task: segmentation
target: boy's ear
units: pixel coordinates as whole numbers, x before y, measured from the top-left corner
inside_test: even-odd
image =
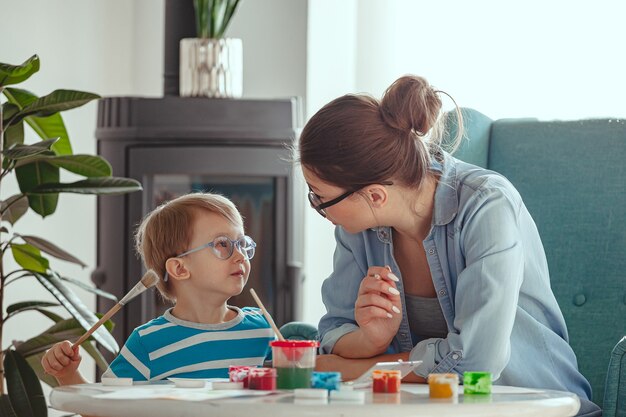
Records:
[[[190,274],[189,270],[185,266],[183,260],[179,258],[169,258],[166,262],[166,270],[170,278],[177,280],[184,280],[190,278]]]
[[[372,184],[364,190],[369,201],[371,206],[374,207],[379,208],[385,205],[388,200],[388,192],[384,185],[376,184]]]

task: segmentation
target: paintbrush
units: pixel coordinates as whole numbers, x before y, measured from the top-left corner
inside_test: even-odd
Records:
[[[146,272],[138,283],[114,306],[96,323],[72,345],[72,349],[73,349],[79,346],[96,330],[109,319],[127,303],[134,298],[149,288],[157,284],[160,277],[151,269]]]
[[[251,287],[250,292],[256,303],[257,303],[263,314],[276,334],[279,340],[283,341],[285,340],[281,333],[274,322],[271,316],[266,309],[254,290]]]

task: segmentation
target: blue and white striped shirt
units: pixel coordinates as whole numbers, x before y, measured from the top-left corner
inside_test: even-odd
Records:
[[[218,324],[203,324],[180,320],[172,315],[170,309],[161,316],[135,329],[103,377],[130,377],[134,380],[159,380],[171,377],[202,378],[228,377],[228,366],[262,366],[264,361],[271,356],[270,341],[274,340],[274,333],[260,309],[249,307],[240,308],[228,306],[238,313],[233,320]]]

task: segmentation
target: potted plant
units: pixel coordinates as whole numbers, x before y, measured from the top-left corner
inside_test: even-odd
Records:
[[[90,311],[67,284],[75,284],[102,296],[116,298],[71,278],[62,276],[51,267],[49,256],[85,267],[84,263],[63,249],[44,238],[18,233],[16,224],[29,209],[44,217],[54,214],[60,193],[103,194],[118,194],[141,190],[141,184],[133,179],[112,177],[111,165],[100,156],[73,154],[71,144],[60,112],[78,107],[100,97],[96,94],[70,90],[56,90],[42,98],[26,90],[8,86],[21,83],[39,70],[40,60],[35,54],[21,65],[0,64],[0,98],[5,97],[6,101],[0,103],[0,192],[3,180],[14,174],[19,186],[19,193],[8,197],[0,195],[0,345],[2,347],[2,332],[4,324],[27,311],[37,311],[52,321],[52,325],[42,333],[24,342],[13,342],[4,351],[0,350],[0,416],[44,416],[48,413],[39,378],[53,386],[57,385],[55,379],[44,374],[40,364],[41,357],[50,346],[60,340],[76,339],[97,320],[99,316]],[[36,300],[17,303],[4,308],[4,295],[11,283],[22,279],[30,279],[42,286],[53,295],[55,302]],[[107,350],[116,353],[119,347],[107,329],[102,327],[92,337]],[[107,367],[106,361],[90,342],[82,345],[102,369]],[[42,140],[32,144],[24,144],[24,130],[27,123]],[[60,182],[60,169],[80,175],[85,179],[69,183]],[[6,268],[5,256],[12,256],[19,267],[9,272]],[[62,306],[72,317],[64,318],[49,309]]]
[[[241,39],[233,38],[223,38],[224,34],[239,4],[239,0],[193,0],[197,38],[185,38],[180,41],[180,96],[202,96],[218,98],[237,98],[242,96],[243,74],[243,55]]]

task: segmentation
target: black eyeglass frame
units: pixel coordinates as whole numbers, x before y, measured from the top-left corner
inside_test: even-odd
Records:
[[[321,202],[320,198],[313,190],[309,188],[308,198],[311,206],[313,208],[323,217],[326,218],[327,216],[324,210],[325,209],[334,205],[342,201],[354,193],[359,190],[354,190],[348,191],[333,199],[329,201],[325,202]]]
[[[309,187],[308,199],[310,204],[312,208],[316,210],[322,217],[326,218],[327,216],[325,210],[327,208],[337,204],[356,192],[365,186],[361,186],[361,187],[348,191],[333,199],[329,201],[325,202],[321,202],[321,198]],[[386,185],[393,185],[393,181],[386,181],[379,184]]]

